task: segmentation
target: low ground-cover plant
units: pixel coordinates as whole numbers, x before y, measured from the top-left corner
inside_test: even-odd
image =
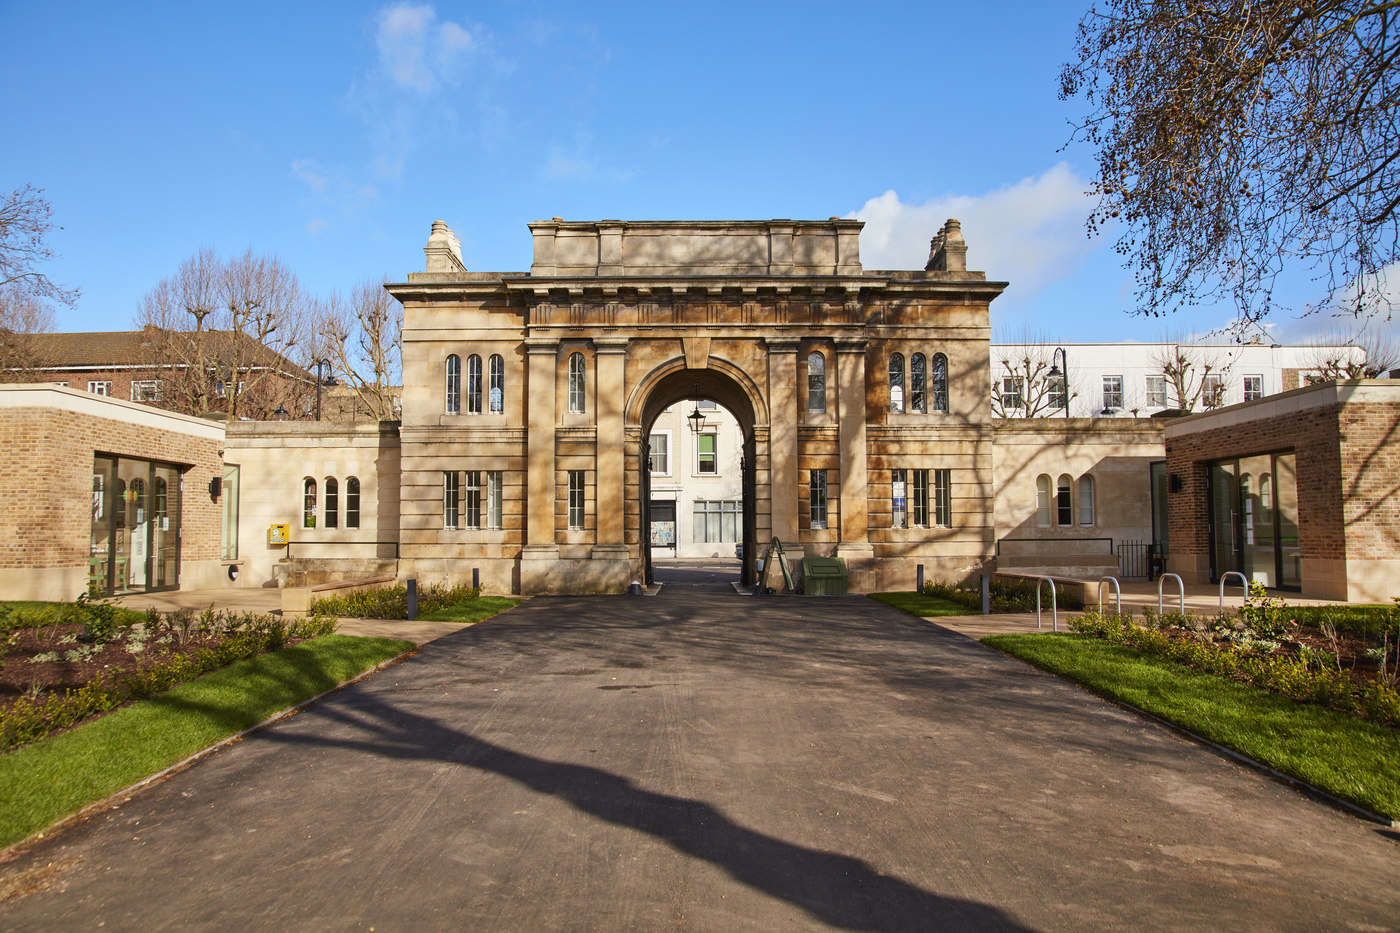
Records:
[[[1129,646],[1079,634],[1009,634],[984,637],[985,643],[1082,685],[1100,695],[1129,704],[1329,792],[1391,817],[1400,817],[1400,731],[1310,703],[1302,703]]]
[[[340,595],[313,600],[311,608],[312,613],[326,616],[398,620],[407,618],[407,587],[400,586],[354,591]],[[479,598],[479,588],[463,585],[449,587],[441,584],[428,584],[418,587],[417,604],[419,618],[446,608]]]
[[[993,613],[1018,612],[1033,612],[1036,608],[1036,588],[1041,585],[1041,604],[1043,609],[1050,610],[1051,600],[1049,588],[1038,583],[1001,580],[994,578],[989,583],[990,608]],[[980,613],[981,609],[980,582],[969,582],[956,585],[942,583],[928,582],[923,589],[926,595],[948,600]],[[1083,608],[1083,603],[1076,595],[1063,591],[1058,591],[1055,598],[1060,609],[1078,610]]]
[[[1384,725],[1400,726],[1400,673],[1394,665],[1393,642],[1388,633],[1383,636],[1382,647],[1374,672],[1353,652],[1351,667],[1344,665],[1340,639],[1334,628],[1323,628],[1322,637],[1329,640],[1333,650],[1312,647],[1303,640],[1305,633],[1299,625],[1266,627],[1270,638],[1250,628],[1251,623],[1258,624],[1258,614],[1233,617],[1228,613],[1209,619],[1191,615],[1157,614],[1148,610],[1141,625],[1131,615],[1093,611],[1069,619],[1071,630],[1264,689],[1278,695],[1358,715]]]
[[[320,617],[290,623],[274,616],[207,610],[139,613],[82,597],[75,604],[20,608],[22,624],[0,635],[0,750],[20,745],[135,700],[159,694],[173,686],[242,659],[335,631],[335,619]]]

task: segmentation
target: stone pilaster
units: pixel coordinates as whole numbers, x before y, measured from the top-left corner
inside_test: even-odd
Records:
[[[549,548],[557,558],[558,551],[555,539],[555,470],[556,380],[559,369],[558,340],[530,337],[525,340],[528,363],[528,404],[527,427],[528,479],[526,509],[526,551],[538,552]],[[534,556],[544,557],[543,552]]]
[[[836,338],[838,388],[837,389],[840,466],[840,541],[836,552],[847,560],[848,570],[853,576],[864,568],[860,563],[873,558],[874,550],[868,539],[867,447],[866,434],[866,343],[864,339]]]
[[[597,537],[593,554],[595,558],[617,559],[620,551],[623,559],[627,556],[624,534],[625,493],[624,448],[624,409],[626,398],[624,379],[627,338],[598,338],[594,339],[597,373],[596,507]]]
[[[797,357],[799,342],[796,338],[768,338],[769,370],[771,497],[772,533],[786,545],[791,542],[796,546],[798,539],[798,473],[799,465],[797,427],[798,422]]]

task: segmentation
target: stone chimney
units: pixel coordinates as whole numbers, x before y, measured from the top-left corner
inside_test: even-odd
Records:
[[[444,221],[439,220],[433,222],[431,234],[424,249],[426,256],[426,272],[431,273],[455,273],[467,271],[461,257],[460,243]]]
[[[957,219],[948,219],[931,241],[929,259],[925,267],[925,271],[966,271],[966,243],[962,235],[960,223]]]

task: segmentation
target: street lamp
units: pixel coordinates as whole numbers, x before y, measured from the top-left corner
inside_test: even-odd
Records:
[[[328,385],[332,386],[336,385],[332,372],[332,377],[329,379],[323,379],[323,367],[327,369],[331,369],[331,362],[327,359],[316,359],[317,373],[316,416],[317,421],[321,421],[322,411],[322,395],[321,391],[323,385]]]
[[[701,434],[705,425],[705,417],[698,408],[699,399],[698,388],[698,382],[693,385],[695,389],[694,396],[695,408],[687,418],[692,432],[695,436]]]
[[[1067,352],[1058,346],[1052,354],[1052,367],[1048,374],[1049,379],[1061,378],[1061,403],[1067,419],[1069,418],[1068,366],[1067,361]],[[1064,366],[1063,373],[1055,362],[1057,353]]]
[[[284,421],[288,420],[289,412],[283,405],[279,404],[279,406],[273,413],[275,419],[279,421]]]

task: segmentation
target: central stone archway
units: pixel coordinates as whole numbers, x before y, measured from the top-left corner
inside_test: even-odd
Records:
[[[635,474],[637,494],[637,508],[627,503],[627,538],[629,545],[635,540],[640,548],[640,574],[647,584],[653,583],[650,537],[651,484],[649,438],[653,426],[665,408],[697,397],[713,401],[727,410],[738,423],[743,440],[741,463],[743,556],[740,580],[742,585],[752,585],[760,522],[759,503],[763,503],[761,523],[765,529],[772,527],[767,506],[771,499],[768,477],[768,407],[761,388],[739,367],[721,358],[708,358],[704,368],[690,368],[685,357],[677,357],[655,368],[635,389],[627,407],[626,421],[629,444],[628,478]],[[765,479],[761,497],[757,481],[761,462]]]

